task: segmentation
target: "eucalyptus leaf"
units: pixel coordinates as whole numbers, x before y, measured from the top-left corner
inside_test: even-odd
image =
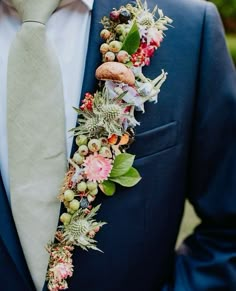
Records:
[[[132,187],[136,185],[141,179],[141,177],[139,173],[135,168],[131,167],[128,172],[121,176],[113,178],[108,178],[112,181],[121,185],[125,187]]]
[[[122,46],[121,50],[125,50],[126,51],[131,55],[136,52],[139,47],[140,43],[140,36],[138,26],[135,20],[134,22],[124,41]]]
[[[123,153],[118,155],[117,155],[114,161],[113,167],[111,172],[110,174],[110,178],[115,178],[123,175],[128,172],[131,167],[132,167],[134,160],[135,156],[127,153]]]
[[[107,180],[106,181],[102,181],[104,182],[102,183],[100,188],[105,195],[109,196],[113,196],[116,190],[116,186],[114,182]]]

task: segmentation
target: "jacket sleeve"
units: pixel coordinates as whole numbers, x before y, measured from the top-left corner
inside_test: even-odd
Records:
[[[195,209],[202,222],[190,237],[188,237],[177,252],[173,280],[169,287],[165,286],[163,290],[192,291],[205,291],[210,290],[219,291],[236,290],[236,72],[226,47],[223,27],[217,10],[213,4],[206,3],[205,15],[202,38],[199,68],[198,90],[191,142],[191,150],[190,157],[188,197]]]

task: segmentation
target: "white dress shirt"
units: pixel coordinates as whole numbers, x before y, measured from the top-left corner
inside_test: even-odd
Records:
[[[46,31],[48,36],[53,44],[58,57],[61,68],[64,91],[66,126],[67,148],[67,154],[69,157],[72,143],[72,134],[67,131],[75,126],[77,114],[72,107],[78,107],[82,86],[88,42],[91,17],[90,12],[92,9],[94,0],[62,0],[59,7],[50,18],[46,26]],[[7,79],[7,63],[9,50],[11,43],[20,27],[21,23],[19,17],[13,7],[9,4],[9,0],[2,0],[0,3],[0,169],[3,181],[9,199],[10,196],[9,189],[8,160],[7,131],[6,117],[7,109],[6,105],[7,103],[6,97],[7,97],[6,87]]]

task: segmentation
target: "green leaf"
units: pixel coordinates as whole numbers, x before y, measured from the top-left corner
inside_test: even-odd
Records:
[[[135,156],[127,153],[124,153],[117,155],[114,161],[113,167],[111,172],[110,174],[110,178],[113,178],[118,177],[123,175],[132,167],[134,160]]]
[[[115,100],[118,101],[122,100],[125,95],[126,95],[128,91],[124,91],[123,93],[118,96]]]
[[[116,186],[114,182],[107,180],[106,181],[102,181],[104,182],[99,186],[101,186],[100,188],[103,193],[108,196],[113,196],[116,190]]]
[[[137,184],[141,179],[141,177],[139,173],[135,168],[131,167],[127,173],[121,176],[114,178],[109,178],[110,180],[119,184],[125,187],[131,187]]]
[[[126,51],[131,55],[136,52],[140,44],[140,36],[137,24],[135,20],[132,26],[123,43],[121,50],[125,50]]]

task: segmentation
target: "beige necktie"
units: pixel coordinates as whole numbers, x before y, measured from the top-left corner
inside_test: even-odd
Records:
[[[44,247],[53,238],[58,219],[60,205],[56,198],[66,170],[66,151],[64,123],[64,105],[62,83],[59,64],[45,32],[45,24],[52,13],[58,6],[60,0],[12,0],[12,3],[18,12],[22,20],[22,26],[11,46],[8,65],[7,102],[8,141],[10,188],[12,210],[17,229],[26,259],[28,265],[37,289],[41,290],[44,282],[48,261],[48,255]]]

